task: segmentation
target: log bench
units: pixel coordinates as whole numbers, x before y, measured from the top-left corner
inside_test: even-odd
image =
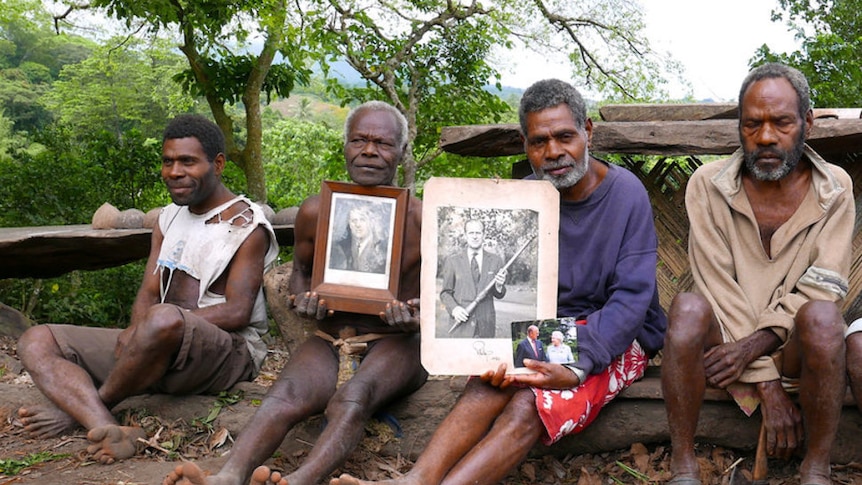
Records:
[[[669,442],[667,420],[660,382],[660,366],[649,366],[644,378],[625,390],[603,410],[597,419],[583,433],[565,438],[551,447],[537,445],[532,452],[537,455],[550,454],[561,456],[609,451],[628,448],[637,441],[645,444]],[[466,384],[467,377],[434,376],[416,393],[391,407],[390,411],[400,423],[404,435],[401,440],[385,445],[381,453],[400,454],[414,460],[424,448],[433,432],[452,407]],[[696,435],[698,441],[736,449],[753,450],[756,446],[760,425],[760,411],[748,418],[724,390],[708,388]],[[307,320],[298,318],[287,306],[283,297],[291,269],[290,265],[281,265],[268,273],[264,282],[270,313],[278,325],[288,353],[314,330]],[[848,390],[836,444],[833,449],[833,463],[845,463],[862,458],[862,419]],[[320,421],[312,420],[298,427],[294,432],[300,442],[313,442],[319,433]],[[288,439],[283,446],[289,446],[292,440]]]
[[[554,455],[561,458],[569,455],[592,454],[630,448],[633,443],[653,444],[669,442],[665,405],[661,395],[658,368],[650,368],[646,377],[629,388],[603,409],[597,419],[582,433],[568,436],[552,446],[536,445],[531,452],[532,456]],[[467,377],[433,377],[417,392],[389,407],[388,412],[396,418],[402,430],[402,438],[383,443],[377,452],[383,456],[403,456],[415,461],[430,439],[433,433],[454,405],[464,388]],[[696,435],[697,441],[739,450],[755,450],[760,424],[760,415],[758,411],[750,418],[746,417],[724,391],[712,389],[707,392]],[[859,460],[862,455],[862,417],[851,400],[847,398],[842,414],[838,434],[832,454],[832,463],[843,464]],[[282,453],[291,453],[316,441],[323,427],[322,417],[317,417],[303,422],[290,432],[281,447]]]

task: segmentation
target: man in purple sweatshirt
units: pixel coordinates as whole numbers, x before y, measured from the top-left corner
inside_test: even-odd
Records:
[[[662,347],[667,318],[659,304],[656,282],[657,240],[649,198],[641,182],[627,170],[591,157],[588,150],[593,128],[578,90],[559,80],[544,80],[532,85],[522,96],[519,114],[526,153],[537,179],[550,181],[560,192],[558,316],[577,318],[578,361],[571,366],[525,359],[523,364],[537,373],[526,375],[506,375],[505,364],[469,381],[461,399],[436,432],[411,471],[403,478],[385,483],[458,484],[497,484],[517,465],[540,439],[547,445],[592,423],[601,408],[623,389],[643,375],[648,359]],[[331,484],[359,484],[366,483],[344,475]]]

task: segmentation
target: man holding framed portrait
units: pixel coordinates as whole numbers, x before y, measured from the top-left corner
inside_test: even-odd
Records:
[[[327,247],[334,237],[329,225],[333,214],[328,209],[340,212],[348,226],[350,210],[342,210],[339,203],[331,204],[320,195],[310,197],[301,205],[295,224],[294,258],[289,290],[297,315],[317,320],[318,331],[298,347],[232,449],[227,462],[216,476],[205,476],[196,465],[189,463],[177,468],[164,483],[172,485],[186,478],[193,484],[247,483],[253,475],[256,482],[277,483],[284,479],[291,484],[310,484],[320,482],[346,459],[362,438],[366,421],[385,404],[412,393],[424,384],[428,374],[421,365],[417,310],[419,297],[421,202],[391,185],[407,148],[407,121],[397,109],[383,102],[370,101],[354,109],[346,118],[344,151],[348,173],[355,185],[324,183],[324,194],[337,200],[340,194],[346,198],[343,207],[357,207],[376,198],[405,197],[403,203],[394,203],[396,212],[403,209],[404,215],[390,226],[392,252],[397,258],[386,266],[398,283],[381,290],[346,284],[336,284],[342,306],[335,309],[318,292],[312,281],[314,272],[334,269]],[[260,465],[271,456],[294,425],[311,416],[325,412],[328,423],[303,463],[284,477]],[[365,309],[354,300],[364,291],[387,291],[396,287],[398,292],[372,312]],[[345,267],[343,271],[367,276],[378,271],[380,267]],[[344,304],[357,310],[342,310]]]

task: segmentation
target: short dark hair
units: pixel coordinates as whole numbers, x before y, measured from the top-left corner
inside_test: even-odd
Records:
[[[575,87],[563,81],[555,79],[547,79],[536,82],[525,91],[521,99],[519,110],[519,118],[522,134],[527,136],[526,118],[528,114],[557,106],[565,103],[569,108],[576,126],[580,129],[585,128],[586,117],[586,108],[583,98]]]
[[[168,124],[163,133],[163,144],[166,140],[193,137],[199,141],[208,158],[208,162],[213,162],[220,153],[224,154],[226,149],[224,136],[220,128],[214,123],[205,117],[197,114],[181,114],[172,119]]]
[[[781,78],[786,79],[791,85],[797,94],[798,108],[798,113],[800,118],[804,119],[811,108],[810,95],[810,89],[806,77],[798,70],[792,67],[778,63],[766,63],[751,70],[746,77],[743,82],[739,92],[738,105],[738,116],[742,115],[742,106],[743,98],[747,90],[756,82],[764,79]]]

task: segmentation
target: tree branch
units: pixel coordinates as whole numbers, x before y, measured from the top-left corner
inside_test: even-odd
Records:
[[[58,36],[60,33],[59,22],[66,19],[73,11],[78,10],[86,10],[92,7],[90,5],[88,2],[87,4],[75,5],[69,5],[66,11],[62,14],[53,16],[55,32]]]

